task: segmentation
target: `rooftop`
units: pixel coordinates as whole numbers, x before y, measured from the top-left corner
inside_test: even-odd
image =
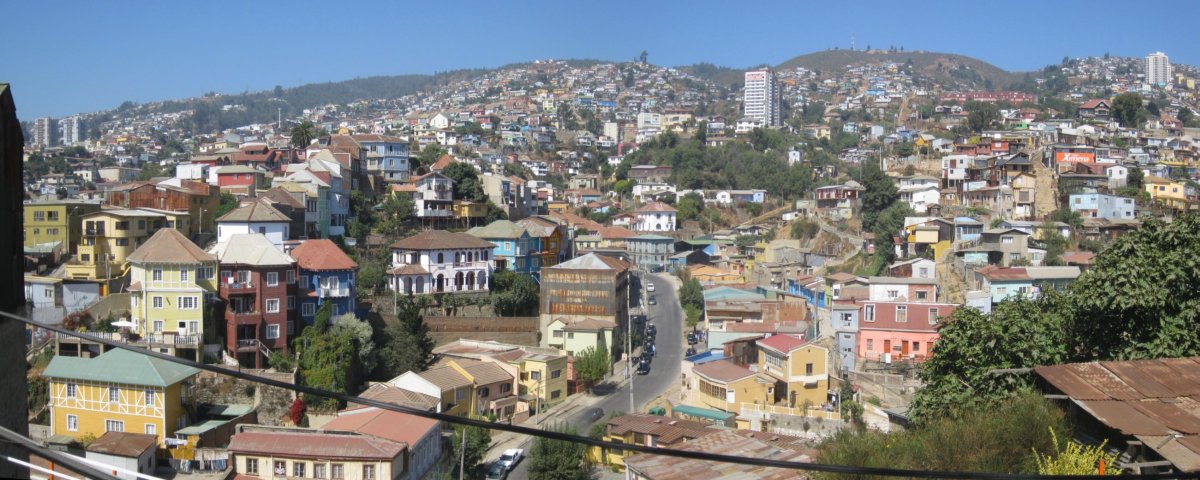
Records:
[[[197,264],[216,260],[215,256],[204,251],[197,246],[183,234],[174,228],[161,228],[154,235],[127,257],[129,263],[140,264],[156,263],[161,264]]]
[[[53,358],[43,373],[48,378],[162,387],[173,385],[199,373],[198,369],[166,361],[123,349],[114,349],[93,358],[58,356]]]
[[[335,243],[328,239],[309,239],[304,241],[297,247],[290,252],[290,256],[296,260],[302,270],[351,270],[357,268],[357,264],[338,247]]]
[[[390,248],[405,250],[438,250],[482,248],[491,249],[496,245],[471,234],[451,232],[443,230],[428,230],[398,241],[392,244]]]
[[[408,445],[389,440],[366,435],[330,433],[315,431],[293,430],[295,431],[253,431],[238,433],[231,438],[228,450],[236,454],[255,454],[288,458],[307,458],[357,460],[392,460],[403,453]]]

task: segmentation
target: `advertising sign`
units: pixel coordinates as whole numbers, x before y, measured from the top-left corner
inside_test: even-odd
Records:
[[[1090,152],[1055,152],[1055,158],[1057,163],[1093,163],[1095,160],[1095,154]]]

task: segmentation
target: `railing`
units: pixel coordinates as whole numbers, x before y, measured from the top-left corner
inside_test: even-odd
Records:
[[[463,267],[470,268],[486,268],[488,261],[478,261],[453,262],[453,266],[463,268]]]
[[[247,347],[251,347],[255,348],[259,345],[259,341],[256,339],[237,339],[237,347],[240,348]]]
[[[235,324],[245,322],[251,322],[256,323],[261,320],[261,312],[257,311],[238,312],[232,311],[228,311],[226,317],[227,320],[232,320]]]
[[[819,408],[808,408],[807,411],[803,408],[792,408],[783,406],[748,403],[742,402],[740,406],[741,415],[746,416],[786,415],[791,416],[802,417],[819,418],[827,420],[841,420],[840,413],[833,411],[826,411]]]
[[[164,345],[185,346],[194,347],[200,345],[200,336],[197,334],[167,334],[160,333],[156,334],[147,334],[137,343],[145,343],[151,345]]]
[[[116,338],[114,333],[108,332],[73,332],[77,335],[80,335],[88,338],[81,338],[63,333],[56,333],[56,338],[61,341],[63,340],[78,341],[87,341],[89,339],[113,340]]]
[[[253,282],[235,282],[231,283],[226,282],[221,285],[228,290],[242,290],[253,289],[254,287]]]
[[[318,296],[322,298],[333,297],[345,297],[349,296],[349,289],[346,287],[342,287],[334,289],[326,288],[322,287],[317,289]]]

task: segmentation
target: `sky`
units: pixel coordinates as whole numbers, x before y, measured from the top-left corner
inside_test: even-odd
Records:
[[[64,0],[51,2],[10,2],[4,6],[5,25],[0,34],[0,82],[10,82],[21,120],[110,109],[127,100],[139,102],[191,97],[210,91],[236,93],[369,76],[435,72],[463,68],[491,67],[540,59],[586,58],[619,61],[632,59],[645,49],[652,64],[675,66],[704,62],[738,68],[783,62],[795,56],[834,47],[849,48],[852,34],[859,49],[897,47],[968,55],[1012,71],[1036,70],[1067,57],[1112,55],[1139,57],[1158,50],[1167,53],[1173,62],[1200,65],[1200,34],[1193,23],[1200,17],[1200,1],[1111,2],[1107,1],[977,1],[855,2],[610,0],[605,2],[528,0],[472,2],[345,1],[209,1],[197,2]]]

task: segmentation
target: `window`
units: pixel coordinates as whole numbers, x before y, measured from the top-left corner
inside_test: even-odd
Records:
[[[271,340],[278,339],[280,334],[280,329],[279,325],[267,325],[266,327],[265,338]]]
[[[464,400],[466,397],[466,391],[461,389],[460,389],[456,391],[456,402]]]
[[[189,281],[189,271],[186,266],[180,269],[180,271],[179,278],[181,282],[185,282]]]
[[[273,469],[275,476],[282,477],[287,475],[286,467],[286,462],[282,461],[274,461],[273,465]]]
[[[560,370],[554,370],[552,371],[551,372],[551,379],[556,379],[561,377],[562,371]]]
[[[326,465],[323,463],[314,463],[313,467],[313,478],[324,479],[326,475]]]
[[[903,305],[896,306],[896,322],[903,323],[907,321],[907,306]]]
[[[156,404],[156,396],[154,390],[144,390],[144,400],[145,406],[151,407]]]
[[[115,387],[108,387],[108,402],[119,402],[119,389]]]
[[[163,307],[163,297],[159,296],[156,296],[152,297],[152,305],[154,309],[162,309]]]
[[[286,283],[290,284],[294,284],[296,280],[295,275],[295,271],[293,270],[288,270],[285,275]]]
[[[887,297],[890,299],[896,299],[899,295],[899,291],[897,290],[888,290],[887,293]]]
[[[190,296],[183,297],[179,297],[179,304],[181,309],[191,310],[198,308],[198,297]]]
[[[570,339],[574,339],[574,332],[568,332],[567,334],[567,338]]]
[[[812,363],[807,363],[806,366],[806,375],[810,376],[813,375],[814,369],[814,364]]]
[[[266,281],[268,286],[278,286],[278,272],[268,272]]]
[[[873,351],[873,339],[867,339],[866,342],[866,350],[869,351]]]
[[[309,277],[306,275],[301,275],[300,278],[300,283],[303,287],[304,286],[309,284]]]
[[[929,276],[929,272],[928,267],[921,267],[919,270],[919,277],[922,278],[926,278]]]
[[[502,384],[500,389],[502,394],[503,393],[507,393],[511,391],[511,384],[505,383],[503,384]]]
[[[287,329],[288,335],[294,335],[295,333],[295,323],[294,321],[289,319],[287,322]]]
[[[362,476],[363,480],[375,480],[375,465],[363,465],[363,472]]]
[[[246,270],[242,270],[237,272],[237,283],[245,285],[249,285],[251,277],[251,272]]]
[[[128,221],[119,221],[115,223],[115,229],[118,230],[128,230],[130,226],[130,222]]]
[[[920,342],[916,341],[912,341],[912,351],[916,352],[921,350],[920,349]]]
[[[124,432],[124,422],[117,420],[105,420],[105,431]]]
[[[45,221],[46,217],[46,211],[34,211],[34,220],[37,221]]]
[[[484,397],[489,397],[490,395],[490,388],[486,387],[483,387],[478,390],[479,394],[479,396]]]
[[[198,279],[203,280],[210,280],[214,278],[214,267],[210,266],[205,266],[197,269],[197,275]]]
[[[267,313],[279,313],[279,299],[267,299],[265,304],[265,308]]]
[[[1001,243],[1004,244],[1012,244],[1013,242],[1013,237],[1011,236],[1007,236],[1007,235],[1001,237]]]
[[[294,310],[295,308],[295,296],[290,294],[287,298],[287,306],[288,310]]]
[[[258,474],[258,459],[254,458],[246,458],[246,474]]]
[[[335,463],[331,465],[331,480],[340,480],[344,478],[343,469],[343,464]]]
[[[557,399],[561,397],[561,390],[556,390],[552,392],[551,393],[551,399]]]
[[[301,309],[302,311],[302,315],[307,316],[313,316],[315,312],[315,305],[311,303],[307,303],[302,305]]]
[[[125,238],[118,238],[116,239],[115,240],[115,245],[124,247],[129,246],[129,239]]]
[[[305,462],[293,462],[293,476],[301,478],[305,476]]]
[[[154,320],[153,323],[153,331],[156,332],[160,332],[163,330],[164,324],[162,320]]]
[[[561,330],[555,330],[552,335],[553,335],[554,338],[563,338],[563,331]]]
[[[156,425],[152,423],[147,423],[145,424],[144,425],[144,433],[148,435],[156,435]]]
[[[928,292],[926,291],[918,291],[917,290],[916,295],[917,300],[926,300],[928,296]]]
[[[870,322],[875,322],[875,305],[866,305],[864,308],[864,313],[865,321]]]
[[[531,380],[538,381],[540,381],[542,377],[541,371],[532,371],[531,373],[530,371],[530,376]]]
[[[938,324],[940,319],[939,315],[939,310],[936,308],[930,308],[929,313],[929,322],[932,326]]]
[[[162,281],[163,275],[162,269],[160,268],[156,268],[152,270],[152,281]]]
[[[78,416],[69,414],[66,417],[67,431],[78,431]]]

